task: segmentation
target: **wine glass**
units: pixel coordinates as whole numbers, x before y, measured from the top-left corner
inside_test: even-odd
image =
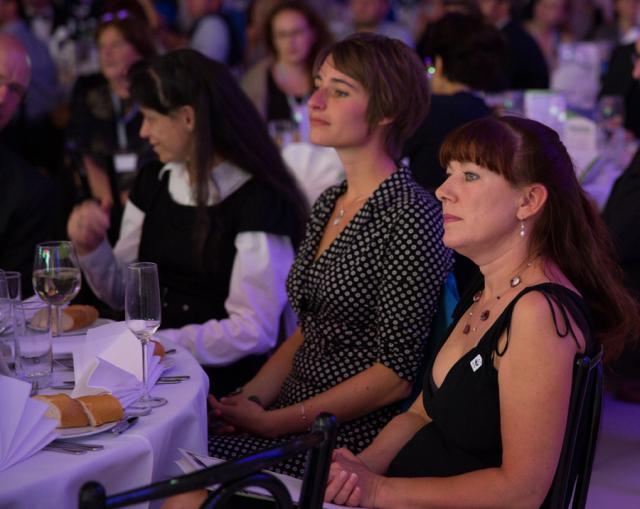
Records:
[[[4,271],[0,269],[0,335],[9,327],[10,311],[10,302],[7,283]]]
[[[151,339],[152,334],[156,332],[161,322],[161,306],[157,265],[150,262],[139,262],[129,264],[127,268],[125,298],[125,317],[127,326],[135,335],[142,344],[142,370],[143,396],[131,407],[144,410],[149,413],[152,408],[167,404],[166,398],[150,397],[147,385],[148,371],[148,344]]]
[[[81,273],[75,251],[71,242],[67,241],[52,241],[37,244],[34,261],[34,268],[32,276],[33,289],[39,297],[53,307],[51,333],[53,337],[61,335],[61,306],[70,301],[78,294],[81,286]]]
[[[609,141],[616,130],[622,127],[624,118],[624,100],[622,96],[616,95],[605,95],[600,98],[597,107],[597,121],[603,130],[607,141]]]

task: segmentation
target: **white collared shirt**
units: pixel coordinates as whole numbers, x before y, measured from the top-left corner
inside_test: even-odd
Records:
[[[241,232],[234,240],[236,252],[231,275],[229,293],[224,303],[228,318],[187,325],[179,329],[164,329],[158,336],[167,338],[185,347],[204,365],[225,366],[247,355],[267,352],[275,346],[278,337],[280,318],[287,307],[285,281],[295,255],[289,237],[262,232]],[[113,250],[106,239],[94,252],[79,257],[87,281],[97,296],[115,309],[122,309],[124,305],[124,270],[128,263],[137,261],[145,213],[130,201],[125,206],[119,238]],[[223,201],[252,177],[245,171],[224,161],[212,170],[208,206]],[[176,203],[187,206],[195,206],[196,202],[186,169],[182,163],[168,163],[160,170],[159,179],[169,170],[169,194]]]

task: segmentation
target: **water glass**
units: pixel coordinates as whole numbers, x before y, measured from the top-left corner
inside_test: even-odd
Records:
[[[291,120],[273,120],[268,123],[269,134],[278,146],[282,149],[291,143],[300,141],[301,137],[300,136],[299,127],[297,123]]]
[[[0,336],[7,338],[12,327],[12,310],[16,303],[21,302],[21,274],[16,271],[4,271],[2,276],[0,276],[1,280],[0,285]]]
[[[13,311],[13,328],[15,355],[15,364],[16,376],[29,382],[36,381],[38,388],[45,388],[50,384],[52,369],[52,339],[50,331],[50,307],[40,302],[24,302],[15,304]],[[46,313],[45,320],[39,320],[37,326],[31,325],[31,319],[37,312]]]
[[[624,98],[619,95],[603,95],[598,102],[596,114],[596,120],[604,137],[604,144],[610,143],[618,131],[622,132],[624,120]]]

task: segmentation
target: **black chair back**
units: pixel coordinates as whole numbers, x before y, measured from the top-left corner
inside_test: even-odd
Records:
[[[182,476],[113,495],[107,496],[102,485],[94,481],[83,484],[79,497],[79,509],[100,509],[124,507],[142,502],[160,499],[214,485],[220,485],[208,498],[203,505],[202,509],[212,509],[218,507],[224,507],[238,490],[251,486],[258,486],[265,489],[271,493],[279,508],[288,509],[293,507],[292,499],[287,489],[280,480],[271,474],[262,470],[279,463],[284,460],[308,451],[307,460],[298,507],[302,509],[321,509],[327,480],[337,433],[337,422],[334,416],[327,414],[320,414],[316,419],[309,434],[293,439],[278,446],[246,457],[233,460]]]
[[[600,344],[594,356],[582,354],[577,355],[574,364],[572,388],[565,436],[558,465],[552,485],[544,505],[552,509],[566,509],[573,499],[572,509],[581,509],[585,507],[599,429],[601,413],[603,391],[602,348]]]

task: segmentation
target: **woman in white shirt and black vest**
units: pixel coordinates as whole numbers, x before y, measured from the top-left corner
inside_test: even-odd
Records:
[[[306,212],[303,199],[253,105],[242,92],[225,66],[190,50],[179,50],[137,65],[130,72],[132,98],[139,104],[144,118],[140,134],[150,142],[160,161],[148,165],[140,173],[125,208],[120,235],[113,249],[105,238],[109,215],[94,202],[85,202],[75,209],[68,220],[68,232],[77,249],[85,276],[97,296],[116,309],[124,305],[123,268],[137,260],[157,262],[163,303],[162,336],[188,348],[209,371],[214,395],[226,394],[252,377],[277,340],[282,316],[286,306],[285,280],[294,256],[294,247],[302,236]]]

